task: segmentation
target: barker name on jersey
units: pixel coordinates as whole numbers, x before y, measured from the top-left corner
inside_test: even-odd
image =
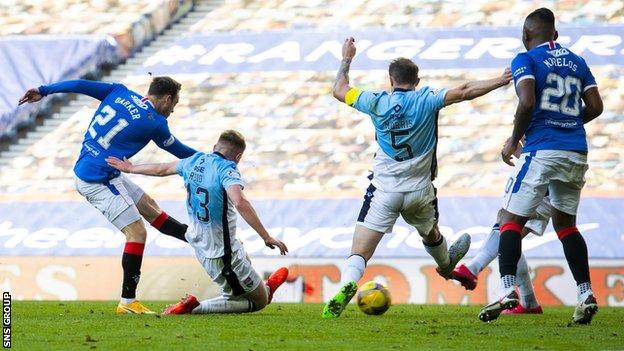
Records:
[[[82,148],[74,169],[76,176],[85,182],[98,183],[105,183],[119,175],[119,171],[109,166],[105,160],[109,155],[120,159],[132,157],[152,140],[157,146],[169,152],[179,158],[185,158],[193,155],[196,151],[177,140],[170,132],[166,118],[157,111],[148,99],[132,91],[122,84],[97,82],[85,80],[75,80],[65,81],[39,87],[39,93],[44,96],[52,93],[69,92],[85,94],[95,98],[101,101],[85,134]]]

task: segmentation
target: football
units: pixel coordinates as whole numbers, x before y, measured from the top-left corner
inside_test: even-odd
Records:
[[[374,281],[370,281],[361,286],[357,296],[357,302],[361,311],[369,315],[380,315],[386,312],[389,308],[391,304],[391,295],[386,285]]]

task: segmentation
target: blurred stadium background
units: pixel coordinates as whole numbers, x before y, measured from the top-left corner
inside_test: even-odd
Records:
[[[340,262],[349,252],[351,235],[375,149],[373,129],[367,117],[335,101],[330,92],[339,59],[341,41],[352,34],[360,51],[352,67],[352,83],[365,88],[387,88],[387,61],[400,55],[413,58],[421,68],[421,84],[448,88],[467,80],[498,75],[520,49],[521,24],[526,14],[543,5],[555,11],[561,42],[586,58],[596,76],[605,104],[605,114],[587,126],[590,146],[590,169],[579,215],[579,227],[588,241],[595,294],[602,305],[624,306],[624,233],[619,220],[624,212],[624,42],[624,3],[620,0],[512,1],[478,0],[474,1],[288,0],[246,1],[139,0],[1,0],[0,5],[0,151],[0,286],[18,299],[113,300],[119,296],[119,258],[124,238],[73,189],[72,167],[97,101],[85,96],[61,96],[18,109],[17,100],[27,88],[64,79],[83,77],[121,82],[143,93],[153,75],[171,75],[183,83],[180,103],[169,122],[174,135],[194,147],[209,152],[222,129],[237,128],[248,138],[249,147],[240,168],[248,183],[247,191],[268,228],[292,248],[288,258],[274,257],[243,222],[238,232],[259,271],[266,274],[279,264],[291,267],[292,279],[275,299],[293,302],[321,302],[337,289]],[[512,85],[476,100],[452,106],[441,113],[439,122],[438,175],[442,231],[451,238],[464,232],[472,234],[474,251],[491,229],[510,170],[499,159],[500,148],[511,127],[516,100]],[[468,295],[459,285],[439,279],[414,229],[399,221],[393,234],[385,237],[365,276],[388,282],[396,303],[485,303],[497,287],[497,263],[483,273],[478,289]],[[150,230],[139,295],[143,299],[175,300],[188,291],[205,298],[217,293],[188,247]],[[574,285],[559,243],[550,226],[544,237],[528,237],[523,244],[533,272],[538,298],[544,305],[575,304]],[[132,177],[169,212],[186,221],[183,184],[178,177],[152,178]],[[169,161],[173,157],[152,145],[135,156],[135,162]]]

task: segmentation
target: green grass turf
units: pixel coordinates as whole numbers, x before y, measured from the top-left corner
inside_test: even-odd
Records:
[[[115,302],[14,302],[12,308],[12,340],[14,349],[19,350],[264,350],[426,350],[454,349],[459,350],[590,350],[624,350],[624,309],[601,307],[591,326],[568,326],[573,309],[569,307],[546,308],[544,315],[504,316],[487,325],[476,318],[479,306],[445,306],[395,305],[384,316],[367,316],[360,312],[355,305],[350,305],[339,319],[325,320],[320,318],[321,305],[309,304],[275,304],[258,313],[233,315],[186,315],[180,316],[114,315]],[[145,304],[155,310],[165,307],[161,301]]]

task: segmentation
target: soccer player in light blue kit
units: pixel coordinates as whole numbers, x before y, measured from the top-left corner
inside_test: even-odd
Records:
[[[88,202],[96,208],[117,228],[126,235],[126,242],[122,258],[123,278],[121,300],[116,310],[118,314],[138,313],[143,314],[153,313],[136,299],[136,290],[140,276],[140,271],[147,233],[141,216],[163,233],[183,240],[187,226],[170,217],[137,185],[106,163],[105,158],[111,156],[121,158],[132,157],[151,141],[161,148],[182,159],[193,155],[196,151],[177,140],[170,132],[167,120],[178,102],[181,85],[170,77],[154,77],[150,85],[147,96],[143,97],[122,84],[97,82],[85,80],[65,81],[30,89],[19,101],[20,105],[27,102],[36,102],[48,95],[56,93],[76,93],[88,95],[101,101],[85,134],[80,155],[74,167],[75,179],[77,191],[86,198]]]
[[[508,68],[502,76],[492,79],[465,83],[454,89],[434,89],[428,86],[415,90],[420,81],[416,64],[407,58],[400,58],[390,62],[389,75],[392,91],[364,91],[349,86],[349,68],[356,51],[353,38],[347,38],[343,46],[342,53],[343,59],[333,89],[334,97],[359,111],[369,115],[374,126],[379,147],[374,159],[373,173],[370,177],[371,183],[366,192],[355,230],[351,252],[344,265],[341,274],[341,290],[323,307],[322,318],[334,318],[340,315],[357,290],[357,283],[363,275],[366,264],[371,257],[384,234],[390,232],[400,214],[406,222],[415,227],[422,238],[425,249],[437,263],[437,271],[444,279],[449,279],[458,261],[464,256],[470,245],[470,235],[464,234],[449,248],[437,225],[438,216],[436,192],[432,182],[436,175],[437,115],[442,108],[451,104],[473,99],[508,84],[512,78]]]
[[[576,225],[576,215],[580,199],[580,194],[585,182],[584,176],[587,169],[587,145],[584,124],[598,117],[602,112],[603,106],[596,82],[584,59],[554,41],[558,38],[554,15],[549,9],[540,8],[527,16],[523,29],[523,43],[528,52],[517,54],[512,63],[512,72],[519,100],[515,115],[513,132],[501,151],[502,161],[513,166],[511,158],[521,138],[525,136],[526,140],[523,150],[508,184],[502,208],[499,249],[499,263],[501,278],[501,292],[497,300],[483,308],[478,316],[483,321],[495,320],[503,310],[515,307],[518,303],[518,297],[515,291],[517,263],[521,254],[521,231],[548,191],[552,208],[553,226],[563,246],[565,256],[577,285],[577,305],[573,314],[573,323],[589,324],[598,308],[590,283],[587,246]]]
[[[243,246],[236,237],[236,208],[243,218],[258,234],[271,249],[278,248],[282,255],[286,254],[287,248],[284,243],[270,236],[262,224],[255,211],[243,194],[244,184],[237,166],[246,147],[245,140],[241,134],[231,129],[222,133],[212,152],[208,154],[199,152],[183,160],[160,164],[134,165],[128,161],[111,157],[107,159],[110,165],[124,172],[156,176],[165,176],[178,174],[183,178],[187,192],[187,210],[192,227],[186,234],[186,238],[194,249],[197,258],[211,278],[222,288],[223,296],[199,302],[193,295],[188,295],[178,303],[170,306],[164,312],[165,314],[206,313],[234,313],[258,311],[263,308],[271,301],[273,293],[287,278],[288,270],[283,267],[274,272],[264,284],[258,274],[253,268]]]

